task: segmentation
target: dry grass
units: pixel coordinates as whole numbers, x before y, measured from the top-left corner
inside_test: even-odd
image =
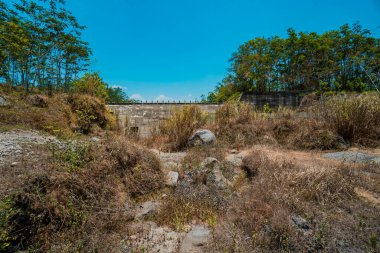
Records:
[[[209,248],[209,252],[344,252],[349,249],[353,251],[376,252],[380,249],[376,243],[380,237],[380,231],[378,226],[380,219],[378,207],[359,197],[355,192],[355,188],[362,187],[367,191],[376,194],[380,193],[380,187],[373,182],[368,185],[363,182],[380,181],[376,176],[370,180],[363,178],[368,170],[380,172],[380,166],[370,165],[362,166],[357,168],[344,166],[337,168],[322,168],[316,169],[299,166],[289,162],[272,160],[256,150],[244,161],[243,168],[249,166],[255,169],[255,173],[251,178],[250,183],[243,188],[240,198],[234,200],[229,209],[214,231],[213,240]],[[309,228],[304,230],[296,226],[291,219],[299,216],[304,218]]]
[[[380,135],[380,98],[378,94],[364,94],[346,97],[336,96],[327,99],[323,102],[316,102],[304,111],[291,110],[286,108],[279,108],[269,113],[261,112],[253,109],[251,105],[238,103],[226,103],[217,110],[215,124],[210,127],[215,131],[219,140],[225,143],[227,146],[236,148],[247,147],[260,143],[268,143],[274,145],[280,145],[287,148],[328,150],[345,148],[348,144],[375,147],[379,145]]]
[[[225,158],[225,153],[226,155],[227,150],[225,145],[219,142],[215,145],[211,146],[205,146],[193,147],[187,150],[186,155],[183,160],[182,163],[182,167],[185,168],[193,168],[197,166],[203,161],[207,158],[210,157],[216,158],[217,160],[222,162]]]
[[[27,179],[24,187],[3,198],[0,205],[0,223],[2,232],[0,236],[0,247],[1,251],[33,250],[39,252],[53,251],[66,252],[80,251],[89,252],[114,252],[118,246],[114,240],[122,241],[122,235],[126,233],[126,222],[131,218],[124,206],[125,202],[130,198],[134,198],[161,189],[163,177],[158,159],[150,152],[113,136],[103,143],[90,146],[80,157],[85,163],[77,163],[77,157],[70,159],[66,156],[62,157],[56,154],[56,159],[50,158],[44,162],[46,168],[42,171],[36,171],[37,175],[32,175]],[[76,170],[69,169],[75,164]]]
[[[230,102],[223,105],[216,111],[215,120],[215,124],[213,128],[219,139],[223,142],[227,143],[236,147],[240,147],[252,145],[256,140],[257,142],[259,136],[266,132],[266,125],[261,122],[257,124],[260,120],[259,115],[255,112],[253,108],[250,104]]]
[[[194,192],[194,194],[187,194],[183,195],[177,194],[173,194],[166,198],[159,214],[155,217],[155,221],[159,224],[168,226],[178,231],[186,231],[186,226],[194,222],[203,222],[207,224],[212,227],[216,224],[218,215],[220,211],[209,199]]]
[[[330,128],[332,130],[339,134],[343,139],[351,143],[355,143],[372,146],[378,145],[380,140],[380,94],[362,94],[360,95],[356,95],[344,97],[342,96],[337,96],[329,98],[314,109],[321,119],[326,122]]]
[[[180,109],[174,109],[171,117],[159,126],[159,134],[166,137],[169,145],[169,149],[174,150],[180,150],[186,147],[189,139],[194,132],[196,130],[200,128],[206,124],[207,116],[198,106],[192,105],[190,106],[185,106]]]
[[[9,93],[6,97],[10,104],[0,108],[0,126],[5,127],[14,126],[28,128],[32,128],[46,131],[57,136],[64,137],[72,136],[75,133],[91,133],[95,128],[108,129],[116,129],[116,119],[108,110],[103,102],[96,98],[84,95],[73,95],[61,94],[50,97],[39,95],[26,95],[23,93]]]

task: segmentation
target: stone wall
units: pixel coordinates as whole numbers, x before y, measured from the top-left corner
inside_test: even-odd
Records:
[[[120,127],[122,128],[125,133],[134,133],[141,137],[146,137],[150,136],[152,131],[157,124],[161,121],[166,119],[170,117],[173,108],[179,108],[184,106],[187,104],[177,104],[144,103],[140,104],[112,105],[107,106],[117,115]],[[211,115],[215,114],[216,110],[221,105],[209,104],[198,104],[201,108],[203,110],[207,112]]]
[[[268,104],[271,108],[275,108],[280,106],[285,107],[295,107],[299,106],[302,99],[302,97],[299,93],[281,92],[272,92],[274,93],[262,94],[243,94],[240,99],[240,101],[247,102],[252,104],[260,108],[261,108],[266,104]]]

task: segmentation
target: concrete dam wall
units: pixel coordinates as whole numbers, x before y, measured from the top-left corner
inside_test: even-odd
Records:
[[[184,106],[190,104],[182,103],[184,104],[170,103],[142,103],[140,104],[110,105],[107,106],[118,116],[119,125],[123,130],[125,134],[130,133],[138,135],[140,137],[147,137],[151,135],[152,130],[156,127],[159,122],[169,118],[174,108],[180,108]],[[197,104],[201,109],[211,115],[215,114],[216,111],[220,105],[214,104]]]

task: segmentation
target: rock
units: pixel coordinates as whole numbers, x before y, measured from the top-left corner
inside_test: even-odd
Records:
[[[230,149],[230,154],[238,154],[238,150],[234,149],[232,149],[231,151]]]
[[[89,141],[94,142],[100,142],[100,139],[96,137],[93,137],[89,139],[91,140]]]
[[[156,213],[158,208],[158,203],[150,201],[146,202],[143,203],[143,204],[139,206],[135,216],[136,221],[137,220],[142,220]]]
[[[212,169],[219,166],[219,161],[215,158],[211,157],[207,157],[200,165],[200,168],[205,169]]]
[[[124,239],[121,243],[120,252],[126,253],[141,252],[152,252],[173,253],[178,252],[180,242],[183,237],[183,234],[174,231],[167,227],[159,227],[153,222],[138,222],[129,226],[133,233],[129,236]]]
[[[306,220],[300,216],[296,215],[294,215],[290,217],[291,222],[300,230],[305,233],[310,232],[311,229]]]
[[[36,107],[44,108],[49,106],[48,105],[46,97],[45,97],[41,95],[29,95],[26,99],[27,102],[32,105]]]
[[[192,228],[190,232],[186,235],[181,245],[179,253],[194,253],[203,252],[202,247],[206,244],[210,234],[210,230],[206,227],[201,225],[197,225]]]
[[[224,177],[220,169],[218,168],[214,169],[209,173],[209,174],[207,178],[207,183],[211,183],[218,187],[220,189],[224,189],[229,185],[230,185],[229,181]]]
[[[11,167],[14,167],[18,165],[20,163],[18,162],[13,162],[12,164],[11,162]]]
[[[190,138],[188,142],[189,145],[191,146],[195,146],[210,145],[215,143],[216,142],[216,138],[214,133],[212,131],[208,130],[197,130]]]
[[[178,181],[179,175],[179,173],[177,172],[171,171],[167,174],[166,178],[166,182],[164,183],[168,186],[176,186]]]
[[[238,154],[232,154],[228,155],[225,159],[227,159],[225,160],[233,164],[234,166],[239,167],[242,165],[243,158],[244,158],[246,154],[244,153],[246,152],[242,152]]]
[[[380,157],[378,156],[371,155],[364,153],[357,152],[351,151],[343,151],[345,152],[341,152],[329,153],[322,156],[326,158],[344,161],[347,162],[361,163],[360,164],[375,162],[380,164]]]
[[[8,105],[8,104],[5,98],[1,96],[0,97],[0,106],[4,106]]]
[[[228,180],[225,178],[220,169],[220,165],[219,161],[215,158],[211,157],[207,157],[200,165],[200,170],[205,172],[204,173],[208,176],[206,176],[206,183],[209,185],[213,185],[220,189],[225,189],[229,184]]]
[[[373,162],[380,164],[380,157],[374,157],[376,158],[372,159]]]

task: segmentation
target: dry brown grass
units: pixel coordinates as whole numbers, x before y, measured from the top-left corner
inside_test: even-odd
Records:
[[[264,135],[267,131],[265,122],[261,121],[260,116],[256,113],[251,105],[243,103],[230,102],[221,106],[216,112],[215,119],[215,123],[212,129],[214,130],[217,135],[219,140],[229,145],[237,148],[251,145],[257,141],[260,135]]]
[[[51,157],[44,163],[46,167],[43,171],[36,171],[37,175],[32,175],[27,179],[24,187],[1,199],[0,208],[0,223],[2,231],[0,238],[0,249],[7,251],[24,250],[29,249],[38,252],[54,251],[65,252],[81,251],[86,252],[112,252],[117,251],[118,244],[114,242],[122,239],[122,235],[126,233],[126,222],[131,218],[124,206],[125,202],[130,198],[134,198],[162,188],[163,177],[158,159],[151,152],[113,136],[103,143],[93,144],[82,157],[85,163],[76,164],[76,170],[67,170],[72,167],[70,163],[77,159],[69,159],[59,160],[60,156],[56,155],[55,161]]]
[[[377,93],[373,94],[369,94],[353,95],[345,97],[343,96],[337,96],[329,98],[319,104],[314,110],[319,117],[334,131],[338,134],[345,140],[351,143],[363,144],[364,145],[375,146],[379,144],[380,138],[380,94]]]
[[[203,222],[211,226],[215,226],[217,219],[218,215],[220,211],[211,200],[207,197],[203,196],[198,193],[194,192],[194,194],[172,194],[166,198],[159,214],[155,217],[155,221],[159,224],[168,226],[178,231],[185,231],[187,225],[193,222]]]
[[[354,251],[375,252],[380,249],[376,242],[380,237],[380,231],[377,225],[380,221],[379,208],[358,196],[355,192],[355,188],[364,187],[367,191],[376,194],[380,193],[379,178],[365,179],[368,170],[379,172],[380,166],[370,165],[356,167],[343,166],[336,168],[321,168],[317,169],[305,167],[281,160],[272,160],[255,150],[245,161],[243,167],[250,165],[256,169],[249,184],[244,189],[240,197],[231,203],[229,209],[214,231],[213,240],[209,248],[209,252],[344,252],[348,250]],[[302,216],[306,221],[309,229],[303,231],[294,224],[290,219],[295,216]],[[376,187],[374,181],[378,183]],[[371,182],[368,186],[367,182]]]
[[[13,126],[43,130],[55,135],[63,137],[72,136],[74,132],[85,133],[91,133],[95,128],[110,129],[116,129],[116,119],[108,110],[103,102],[96,98],[84,95],[76,95],[58,94],[51,97],[39,95],[26,95],[23,93],[11,93],[5,96],[9,102],[9,105],[0,108],[0,123],[1,127],[9,127]]]
[[[189,139],[194,132],[196,130],[200,128],[205,125],[207,119],[207,115],[196,105],[192,105],[188,106],[184,106],[182,109],[175,108],[172,113],[172,116],[168,119],[158,126],[159,135],[165,136],[168,143],[168,149],[173,150],[180,150],[186,147]]]
[[[251,105],[247,104],[233,103],[226,103],[217,110],[215,124],[210,127],[215,131],[219,140],[220,140],[230,147],[238,148],[247,147],[260,143],[267,143],[293,149],[317,149],[322,150],[341,149],[347,147],[348,144],[355,145],[362,145],[372,147],[378,146],[380,142],[380,98],[378,94],[363,94],[361,95],[343,97],[335,96],[327,99],[323,102],[314,102],[313,106],[302,111],[293,110],[285,108],[280,108],[269,113],[261,112],[253,109]]]

